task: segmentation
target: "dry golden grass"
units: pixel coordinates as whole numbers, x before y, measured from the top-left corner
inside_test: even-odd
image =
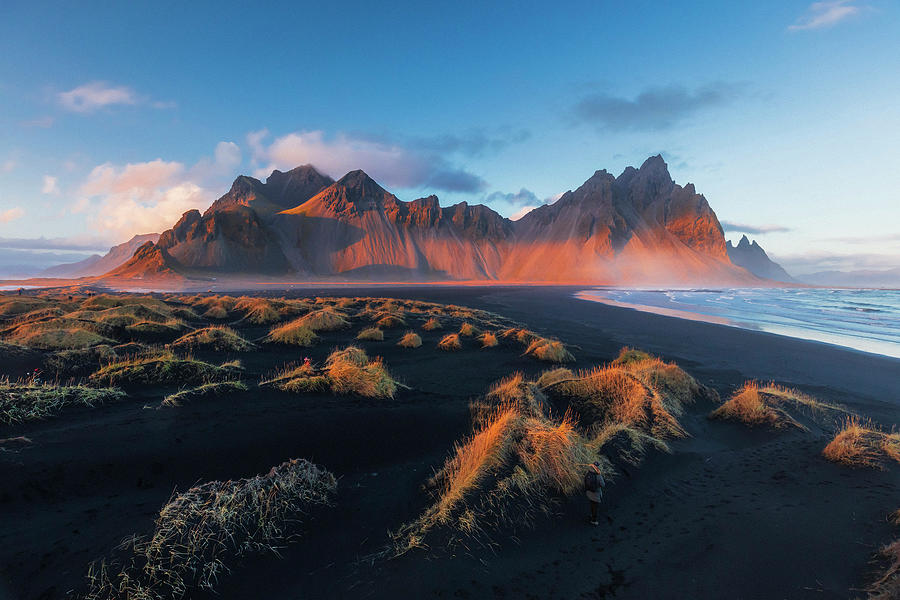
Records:
[[[324,331],[333,331],[343,329],[350,326],[349,322],[342,313],[330,307],[326,307],[313,311],[292,322],[306,327],[315,332]]]
[[[110,388],[95,388],[78,385],[64,386],[47,383],[40,384],[25,382],[12,383],[8,380],[0,380],[0,423],[11,424],[43,419],[57,414],[63,410],[72,406],[93,407],[107,402],[120,400],[127,397],[122,391]]]
[[[476,327],[470,323],[464,322],[461,326],[459,331],[459,335],[463,337],[475,337],[480,334],[480,330]]]
[[[691,377],[674,364],[666,363],[656,358],[649,357],[644,359],[620,362],[578,373],[574,379],[561,379],[544,387],[551,395],[560,395],[566,397],[574,409],[580,414],[585,426],[612,423],[622,424],[644,431],[657,438],[680,437],[686,435],[678,420],[684,409],[684,405],[694,401],[696,396],[713,393],[704,389]]]
[[[482,414],[471,436],[456,445],[444,465],[428,483],[436,500],[417,520],[404,526],[394,537],[396,553],[402,553],[424,545],[429,534],[435,527],[448,526],[451,531],[451,544],[457,536],[485,537],[487,530],[504,523],[529,524],[535,513],[549,511],[554,495],[571,495],[581,490],[585,464],[598,459],[578,432],[570,414],[559,420],[525,410],[514,404],[498,404]],[[521,381],[521,376],[512,376],[506,383]],[[609,475],[609,464],[603,460],[605,472]]]
[[[418,348],[422,346],[422,339],[417,333],[413,332],[406,332],[397,343],[397,345],[406,348]]]
[[[220,398],[227,395],[247,391],[248,389],[246,385],[239,381],[227,381],[221,382],[208,383],[188,389],[166,396],[160,406],[171,407],[180,407],[201,400],[213,398]]]
[[[211,326],[191,332],[172,342],[171,346],[177,348],[199,349],[226,352],[246,352],[254,349],[255,345],[245,339],[233,329],[223,326]]]
[[[406,323],[402,317],[392,314],[386,314],[378,319],[376,322],[376,326],[383,329],[405,327]]]
[[[494,333],[490,332],[485,332],[478,338],[481,342],[483,348],[490,348],[498,346],[498,341],[497,337]]]
[[[234,310],[243,312],[245,321],[255,325],[267,325],[281,321],[281,314],[273,305],[270,301],[264,298],[241,297],[235,304]]]
[[[871,421],[864,421],[855,415],[846,418],[841,427],[831,442],[823,449],[823,456],[830,461],[848,466],[862,468],[883,468],[886,463],[893,462],[900,463],[900,432],[886,433]]]
[[[543,372],[536,381],[536,385],[540,388],[545,388],[563,381],[576,379],[575,374],[569,369],[561,367]]]
[[[766,426],[780,428],[791,426],[802,427],[791,416],[784,411],[773,406],[766,402],[765,397],[760,394],[758,385],[754,382],[747,382],[727,401],[712,412],[709,416],[715,419],[738,421],[751,426]]]
[[[173,496],[160,512],[150,538],[135,536],[122,543],[112,560],[91,564],[88,573],[88,590],[83,600],[175,600],[191,596],[193,590],[213,590],[220,577],[228,572],[227,563],[253,554],[268,553],[278,555],[278,548],[293,538],[297,523],[312,507],[330,504],[338,483],[331,473],[305,460],[292,459],[270,470],[268,474],[247,479],[208,482]]]
[[[384,341],[384,332],[380,329],[376,327],[371,327],[362,330],[357,336],[356,340],[369,341]]]
[[[524,354],[546,362],[559,363],[574,362],[575,358],[566,348],[562,342],[545,338],[536,338],[528,346]]]
[[[4,294],[0,296],[0,317],[10,317],[20,315],[46,307],[51,303],[43,299],[34,297]]]
[[[175,335],[189,328],[184,322],[173,318],[164,322],[152,321],[141,321],[125,327],[126,332],[133,335],[142,336],[149,336],[153,337]]]
[[[265,340],[266,342],[275,343],[305,347],[313,346],[318,339],[316,333],[306,324],[300,319],[298,319],[274,328],[270,331]]]
[[[89,377],[91,381],[113,385],[144,384],[179,384],[196,385],[231,378],[234,370],[217,366],[190,358],[179,358],[171,352],[164,352],[159,354],[117,360],[103,366]]]
[[[523,345],[527,346],[531,344],[531,342],[539,338],[536,334],[526,329],[520,328],[509,328],[501,332],[500,337],[504,339],[511,339]]]
[[[449,351],[457,351],[461,349],[462,345],[458,334],[448,334],[441,339],[437,346],[440,350]]]
[[[430,331],[437,330],[442,328],[441,322],[437,318],[431,317],[422,325],[422,329],[426,331]]]
[[[61,319],[53,322],[48,321],[35,324],[23,324],[6,336],[7,340],[24,347],[45,350],[59,350],[85,348],[103,344],[115,344],[115,341],[98,333],[91,328],[90,324],[74,324],[65,322]]]
[[[327,391],[337,394],[348,394],[371,398],[392,399],[396,393],[397,384],[390,375],[380,358],[372,359],[361,349],[354,345],[331,353],[326,361],[325,367],[320,369],[311,365],[288,366],[269,378],[263,380],[260,385],[272,385],[284,391],[300,393]]]
[[[393,398],[397,388],[396,383],[391,377],[379,357],[371,361],[363,350],[352,346],[342,350],[333,352],[326,361],[326,372],[332,391],[339,394],[352,394],[372,398]]]
[[[880,549],[878,554],[887,564],[884,572],[881,577],[870,586],[868,600],[897,600],[900,596],[900,539],[898,539]]]
[[[229,314],[228,309],[224,306],[220,304],[216,304],[209,307],[202,315],[203,318],[215,320],[223,320],[228,318]]]

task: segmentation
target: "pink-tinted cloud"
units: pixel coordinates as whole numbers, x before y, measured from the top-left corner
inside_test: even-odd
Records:
[[[0,223],[6,224],[16,220],[24,216],[25,212],[22,208],[17,206],[9,209],[4,210],[0,210]]]

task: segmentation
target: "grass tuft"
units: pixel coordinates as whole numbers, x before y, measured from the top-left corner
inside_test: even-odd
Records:
[[[208,350],[222,352],[244,352],[252,350],[256,347],[231,328],[224,326],[211,326],[187,334],[172,342],[171,347]]]
[[[437,318],[431,317],[422,325],[422,329],[426,331],[430,331],[437,330],[442,328],[441,322]]]
[[[459,334],[448,334],[443,337],[438,344],[438,349],[446,351],[456,351],[461,350],[462,346]]]
[[[524,354],[546,362],[559,363],[574,362],[575,358],[566,348],[562,342],[545,338],[536,338],[528,346]]]
[[[266,342],[275,343],[305,347],[310,347],[314,345],[318,339],[316,333],[306,324],[298,319],[272,329],[265,339]]]
[[[273,377],[262,381],[260,385],[272,385],[284,391],[298,393],[321,392],[329,391],[336,394],[356,395],[369,398],[392,399],[396,392],[397,384],[390,375],[380,358],[372,359],[361,349],[355,346],[351,346],[332,352],[327,359],[325,368],[318,368],[310,364],[302,364],[298,366],[289,366],[279,372]]]
[[[218,398],[235,393],[244,392],[248,390],[247,386],[241,382],[237,381],[226,381],[205,384],[169,395],[161,402],[161,406],[170,407],[180,407],[193,402],[213,398]]]
[[[232,369],[220,367],[190,358],[179,358],[171,352],[164,352],[160,354],[121,359],[103,366],[89,377],[91,381],[113,385],[154,384],[184,384],[193,385],[231,378],[234,373]]]
[[[362,330],[356,337],[357,340],[366,341],[384,341],[384,334],[382,330],[376,327],[371,327]]]
[[[229,571],[227,563],[251,555],[265,553],[278,554],[278,548],[291,539],[298,521],[314,507],[330,504],[337,487],[336,477],[324,469],[302,459],[293,459],[271,469],[267,475],[231,481],[214,481],[198,485],[172,497],[159,513],[152,535],[148,538],[136,536],[125,541],[119,548],[119,555],[110,562],[93,563],[88,572],[89,588],[83,600],[118,600],[126,598],[146,600],[169,600],[190,597],[193,590],[213,590],[220,577]]]
[[[498,341],[497,337],[494,333],[488,332],[484,332],[479,338],[482,344],[482,348],[490,348],[498,346]]]
[[[418,348],[422,346],[422,339],[417,333],[413,332],[406,332],[397,343],[398,346],[406,348]]]
[[[94,388],[80,385],[62,386],[53,384],[15,383],[5,380],[0,382],[0,422],[7,425],[48,418],[71,406],[80,406],[92,408],[103,403],[124,399],[127,395],[120,390],[109,388]]]
[[[886,463],[893,462],[900,463],[900,432],[886,433],[871,421],[864,421],[855,415],[846,418],[834,438],[823,450],[823,456],[830,461],[855,468],[883,468]]]

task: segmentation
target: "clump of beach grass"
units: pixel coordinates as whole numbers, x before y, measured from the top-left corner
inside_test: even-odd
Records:
[[[384,332],[380,329],[376,327],[371,327],[362,330],[357,336],[356,340],[367,341],[384,341]]]
[[[398,328],[406,326],[406,322],[401,316],[393,314],[387,314],[377,319],[376,326],[382,329]]]
[[[430,331],[437,330],[442,328],[441,322],[437,318],[431,317],[422,325],[422,329],[426,331]]]
[[[861,420],[858,416],[853,415],[844,419],[843,423],[833,439],[823,450],[823,456],[830,461],[851,467],[864,468],[884,468],[885,464],[891,462],[900,463],[900,432],[886,432],[873,422],[869,420]]]
[[[120,600],[124,598],[147,600],[176,600],[192,596],[192,590],[213,590],[221,577],[229,572],[229,564],[246,556],[270,553],[278,557],[278,549],[295,536],[297,525],[313,508],[330,504],[337,488],[336,478],[323,468],[301,459],[293,459],[272,468],[267,474],[246,479],[208,482],[173,495],[157,516],[153,533],[149,537],[135,536],[124,541],[112,559],[93,563],[88,570],[88,592],[81,597],[85,600]]]
[[[116,360],[103,366],[89,377],[94,383],[105,383],[111,385],[157,384],[182,384],[193,385],[231,378],[234,370],[217,366],[188,357],[183,359],[168,351],[157,354]]]
[[[709,418],[736,421],[754,427],[762,426],[779,429],[789,427],[805,429],[786,409],[790,408],[799,409],[814,416],[819,414],[843,412],[839,407],[819,401],[796,390],[771,383],[763,385],[749,380],[732,395],[730,399],[710,413]]]
[[[7,425],[48,418],[70,407],[79,406],[92,408],[101,404],[123,399],[127,395],[120,390],[109,388],[97,388],[80,385],[66,386],[48,383],[11,382],[7,379],[0,381],[0,422]]]
[[[480,332],[478,328],[472,324],[468,322],[463,322],[458,333],[463,337],[474,337],[478,336]]]
[[[313,329],[298,319],[272,329],[265,339],[266,342],[275,343],[305,347],[310,347],[314,345],[318,339],[318,337]]]
[[[456,351],[461,350],[462,346],[459,334],[447,334],[439,342],[437,347],[441,350],[446,351]]]
[[[364,350],[355,346],[350,346],[343,349],[336,350],[329,355],[323,368],[319,368],[309,364],[289,365],[270,378],[262,381],[260,385],[271,385],[286,392],[303,393],[330,391],[335,394],[355,395],[369,398],[392,399],[396,393],[397,385],[380,358],[370,359]]]
[[[404,334],[397,343],[398,346],[406,348],[418,348],[422,346],[422,341],[421,336],[414,332],[411,331]]]
[[[545,338],[537,338],[530,342],[524,354],[546,362],[561,363],[574,362],[575,358],[566,348],[562,342]]]
[[[320,309],[312,311],[296,320],[291,322],[306,327],[314,332],[325,331],[333,331],[343,329],[351,326],[344,314],[330,307],[325,307]]]
[[[281,314],[270,301],[264,298],[241,297],[235,304],[234,310],[244,312],[243,320],[251,324],[258,325],[266,325],[278,322],[282,318]]]
[[[594,453],[577,430],[571,415],[566,415],[561,419],[553,419],[519,405],[502,403],[483,411],[476,421],[476,428],[471,436],[457,443],[442,467],[427,483],[433,494],[434,502],[418,519],[404,526],[393,536],[396,554],[401,554],[417,547],[424,547],[431,532],[438,527],[449,527],[451,546],[463,537],[484,540],[490,531],[503,524],[528,525],[537,514],[549,512],[556,496],[572,495],[581,489],[584,464],[600,460],[607,477],[611,474],[610,464]]]
[[[558,381],[545,383],[543,389],[552,396],[561,396],[569,401],[569,405],[579,413],[585,425],[603,425],[609,423],[620,423],[646,432],[657,438],[682,437],[686,435],[677,418],[683,414],[685,405],[693,402],[700,397],[714,397],[715,393],[698,384],[695,380],[676,365],[648,356],[639,360],[615,361],[611,364],[576,373],[573,377],[555,377]]]
[[[225,381],[223,382],[214,382],[183,390],[166,396],[160,406],[171,407],[180,407],[201,400],[213,398],[217,398],[236,393],[248,391],[247,385],[239,381]]]
[[[227,326],[211,326],[202,329],[196,330],[185,335],[172,342],[171,346],[177,348],[184,348],[208,350],[223,352],[246,352],[254,349],[255,345],[245,339],[237,332]]]
[[[483,348],[490,348],[495,347],[499,344],[497,337],[494,333],[490,332],[484,332],[479,338]]]
[[[24,347],[42,350],[60,350],[86,348],[103,344],[109,345],[117,343],[113,339],[101,334],[97,324],[81,320],[62,317],[35,322],[22,323],[6,330],[3,336],[9,341]]]

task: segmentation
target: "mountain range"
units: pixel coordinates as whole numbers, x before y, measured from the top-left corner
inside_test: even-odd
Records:
[[[362,171],[351,171],[336,182],[307,164],[286,172],[275,171],[264,181],[240,175],[228,191],[203,213],[191,209],[170,229],[141,245],[128,260],[102,277],[111,280],[258,276],[310,280],[467,280],[673,284],[707,283],[745,285],[760,284],[759,278],[730,260],[721,224],[705,198],[690,184],[679,186],[672,179],[661,155],[648,158],[639,169],[628,167],[618,178],[601,169],[577,189],[564,193],[554,204],[541,206],[515,222],[482,205],[457,204],[442,208],[436,195],[403,202]]]
[[[728,255],[733,263],[746,269],[760,278],[789,283],[797,283],[796,279],[791,276],[777,263],[771,260],[765,251],[755,240],[751,242],[744,234],[736,246],[730,241],[726,242]]]

